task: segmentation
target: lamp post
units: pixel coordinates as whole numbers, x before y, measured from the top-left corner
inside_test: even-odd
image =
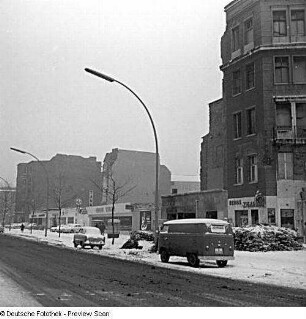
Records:
[[[46,214],[45,231],[45,237],[47,237],[48,221],[49,205],[48,207],[49,191],[49,178],[48,173],[45,167],[42,163],[37,157],[30,153],[16,148],[11,147],[10,149],[16,152],[23,153],[21,154],[26,154],[32,157],[41,165],[44,170],[46,177],[47,186],[46,191],[47,198],[46,199]]]
[[[148,109],[144,103],[140,98],[133,90],[123,83],[111,77],[91,69],[85,67],[85,71],[103,79],[109,82],[115,82],[119,84],[124,87],[134,95],[142,105],[144,108],[146,112],[149,117],[153,130],[155,141],[155,153],[156,157],[155,162],[156,167],[155,172],[155,236],[158,229],[158,219],[159,205],[159,188],[158,190],[159,184],[159,159],[158,142],[157,135],[153,119]]]

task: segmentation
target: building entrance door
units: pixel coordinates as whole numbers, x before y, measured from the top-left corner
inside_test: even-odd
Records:
[[[251,210],[251,219],[252,225],[255,225],[259,223],[258,210]]]

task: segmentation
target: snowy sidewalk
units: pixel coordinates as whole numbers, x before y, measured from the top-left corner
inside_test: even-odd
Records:
[[[193,268],[188,265],[186,258],[178,257],[171,257],[169,263],[161,263],[159,254],[147,251],[153,244],[152,242],[142,241],[138,243],[144,248],[142,250],[134,249],[119,249],[128,239],[130,235],[121,234],[112,246],[111,239],[106,238],[106,243],[102,250],[94,249],[85,249],[89,253],[104,255],[135,261],[142,262],[163,267],[204,274],[234,279],[245,280],[256,283],[263,283],[302,289],[306,289],[306,249],[298,251],[251,252],[239,251],[235,251],[235,260],[229,262],[227,267],[223,268],[218,268],[214,261],[202,263],[199,268]],[[73,238],[73,234],[61,234],[49,232],[46,238],[43,231],[33,230],[32,235],[28,229],[21,233],[20,229],[13,229],[10,231],[5,228],[5,234],[22,237],[28,239],[43,242],[54,245],[69,247],[75,249],[72,242]]]

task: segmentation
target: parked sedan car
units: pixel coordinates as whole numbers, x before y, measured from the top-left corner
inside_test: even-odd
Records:
[[[79,232],[74,234],[73,241],[74,247],[76,247],[79,245],[83,248],[85,248],[85,246],[89,246],[93,249],[96,245],[100,250],[105,244],[105,236],[101,234],[100,228],[87,226],[85,227],[80,228]]]
[[[70,232],[73,233],[78,233],[79,231],[82,227],[82,225],[78,224],[68,224],[67,226],[71,227],[70,228]]]
[[[72,231],[71,230],[71,226],[69,225],[61,225],[60,228],[60,232],[63,233],[71,233]]]
[[[59,227],[57,226],[52,226],[50,229],[51,232],[58,232],[59,231]]]

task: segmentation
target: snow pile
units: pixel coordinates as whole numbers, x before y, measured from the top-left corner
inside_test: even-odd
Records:
[[[153,232],[143,231],[132,231],[130,235],[131,239],[136,240],[154,241],[154,234]]]
[[[234,227],[235,245],[235,249],[245,251],[264,251],[262,252],[271,251],[283,251],[302,250],[303,248],[302,243],[298,242],[298,237],[296,232],[290,229],[273,226],[258,225],[253,227],[249,226],[245,227]]]

